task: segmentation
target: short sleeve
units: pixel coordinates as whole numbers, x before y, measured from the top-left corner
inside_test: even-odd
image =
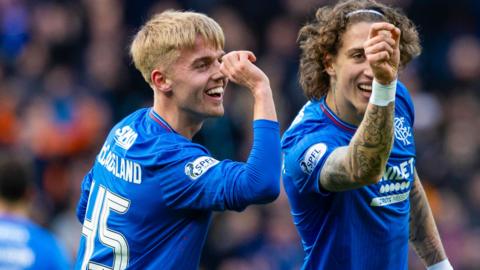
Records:
[[[293,182],[296,188],[302,193],[314,192],[326,195],[328,192],[321,188],[318,181],[321,170],[325,162],[333,151],[340,145],[333,140],[329,139],[318,134],[311,134],[302,139],[295,145],[289,149],[284,154],[285,164],[283,173],[285,177],[289,177]]]
[[[409,121],[413,127],[415,119],[415,113],[414,104],[411,96],[408,90],[404,84],[398,81],[397,86],[397,97],[396,106],[397,104],[396,110],[400,109],[402,115],[406,115],[409,119]]]

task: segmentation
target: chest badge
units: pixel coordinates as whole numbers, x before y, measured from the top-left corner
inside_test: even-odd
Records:
[[[394,134],[396,139],[401,141],[405,146],[409,145],[412,143],[413,137],[412,139],[411,127],[407,126],[406,122],[404,117],[395,117],[394,120]]]

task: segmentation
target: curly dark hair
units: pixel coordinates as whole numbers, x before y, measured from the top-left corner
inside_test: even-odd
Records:
[[[299,44],[302,52],[300,62],[300,83],[308,99],[318,99],[327,94],[330,85],[330,78],[325,69],[325,56],[328,55],[336,56],[340,47],[342,46],[342,36],[346,31],[348,26],[360,22],[376,22],[385,21],[397,26],[401,31],[400,46],[400,68],[404,67],[413,58],[420,54],[421,48],[418,33],[415,25],[406,16],[402,11],[385,5],[372,0],[349,0],[345,1],[341,1],[332,7],[330,6],[320,7],[317,11],[314,20],[301,28],[297,41]],[[360,12],[348,15],[352,11],[360,10],[362,9],[373,10],[379,13],[371,12]]]

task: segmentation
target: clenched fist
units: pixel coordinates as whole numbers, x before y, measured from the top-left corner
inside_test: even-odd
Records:
[[[399,41],[401,33],[400,29],[389,23],[382,22],[372,24],[369,32],[369,36],[367,40],[364,44],[365,55],[371,67],[375,79],[380,83],[386,85],[388,84],[397,78],[400,59]]]
[[[236,83],[246,87],[251,90],[255,96],[256,92],[262,89],[269,88],[269,80],[263,71],[253,64],[256,60],[255,56],[252,52],[248,51],[232,51],[222,57],[222,65],[221,63],[220,71],[232,81]]]

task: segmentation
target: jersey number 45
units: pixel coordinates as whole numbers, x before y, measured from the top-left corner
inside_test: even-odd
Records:
[[[110,191],[101,185],[97,186],[92,180],[90,196],[88,200],[87,210],[82,229],[82,233],[86,238],[86,243],[81,266],[81,270],[107,270],[105,269],[121,270],[127,267],[129,259],[129,251],[128,244],[125,237],[119,232],[112,230],[107,227],[107,221],[112,210],[119,214],[123,214],[127,212],[130,205],[130,201]],[[112,268],[102,264],[91,261],[91,257],[95,249],[95,240],[98,236],[99,241],[102,245],[110,247],[113,251],[113,259]],[[95,188],[99,188],[96,191],[96,198],[91,198],[95,192]],[[89,220],[88,213],[92,213]]]

